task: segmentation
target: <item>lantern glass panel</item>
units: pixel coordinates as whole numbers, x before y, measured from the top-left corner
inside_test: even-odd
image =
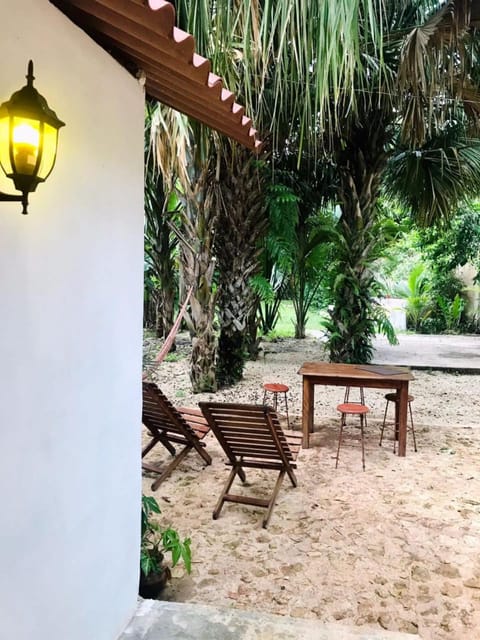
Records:
[[[41,180],[45,180],[52,170],[55,162],[57,149],[58,129],[55,128],[45,123],[43,129],[43,149],[38,174],[38,178]]]
[[[40,144],[41,122],[37,120],[20,117],[13,117],[13,133],[12,137],[13,145],[13,163],[16,173],[23,175],[33,175],[36,170]]]
[[[10,130],[9,126],[10,122],[10,119],[7,114],[5,117],[0,118],[0,164],[2,168],[6,175],[10,175],[12,172],[12,166],[10,160],[9,146],[10,140]]]

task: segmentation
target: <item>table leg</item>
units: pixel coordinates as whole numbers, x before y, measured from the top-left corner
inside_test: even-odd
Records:
[[[402,384],[398,390],[398,401],[395,405],[396,417],[396,425],[398,425],[398,455],[404,457],[406,454],[407,430],[408,393],[408,382]]]
[[[310,433],[313,432],[313,423],[314,401],[314,385],[304,377],[303,382],[302,418],[303,442],[303,448],[309,448],[309,441]]]

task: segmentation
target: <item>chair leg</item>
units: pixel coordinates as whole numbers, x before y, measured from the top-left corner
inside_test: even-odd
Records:
[[[285,470],[281,470],[279,474],[272,494],[270,500],[269,504],[267,508],[267,513],[263,520],[262,525],[263,528],[267,528],[268,523],[270,519],[276,500],[279,491],[285,474]]]
[[[142,458],[149,453],[152,448],[159,442],[167,449],[172,456],[176,456],[176,451],[172,444],[167,439],[163,437],[162,438],[160,434],[154,437],[153,437],[149,444],[142,450]]]
[[[193,446],[198,453],[202,458],[206,464],[207,465],[211,465],[212,461],[211,457],[206,450],[204,445],[200,442],[194,442]]]
[[[386,423],[387,412],[389,404],[389,400],[388,399],[386,405],[385,409],[383,423],[381,429],[381,433],[380,437],[379,446],[382,446],[384,431]]]
[[[217,519],[222,509],[223,505],[225,501],[225,497],[229,490],[237,474],[238,470],[236,467],[233,467],[226,482],[213,512],[212,517],[215,521]]]
[[[184,447],[184,448],[165,469],[161,474],[158,479],[153,482],[151,486],[152,491],[156,491],[160,485],[175,469],[186,456],[192,448],[192,445],[188,445]],[[143,468],[150,471],[155,471],[155,467],[146,463],[142,463]],[[156,472],[159,472],[158,467]]]

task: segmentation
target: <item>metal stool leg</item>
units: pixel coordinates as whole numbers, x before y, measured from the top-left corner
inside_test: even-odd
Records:
[[[364,431],[367,426],[367,418],[365,414],[360,414],[360,428],[361,436],[362,458],[362,467],[365,472],[365,458],[364,435]],[[339,455],[342,442],[343,438],[343,430],[346,425],[346,418],[347,414],[342,413],[341,415],[340,430],[337,451],[335,468],[338,468]]]
[[[288,386],[284,385],[276,384],[271,384],[269,385],[265,385],[263,399],[263,405],[265,405],[267,401],[267,394],[269,393],[273,394],[273,398],[272,403],[274,410],[277,411],[279,402],[278,397],[281,392],[284,396],[285,407],[287,422],[288,427],[290,427],[289,415],[288,410],[288,400],[287,398]],[[274,389],[276,387],[280,387],[280,389]],[[274,388],[266,388],[269,386]]]
[[[412,410],[411,406],[411,402],[409,400],[408,405],[410,415],[411,423],[412,434],[414,446],[414,451],[417,452],[417,448],[415,432],[413,418]]]
[[[381,433],[380,437],[379,446],[382,446],[383,437],[386,423],[386,420],[389,403],[391,401],[387,400],[386,406],[385,409],[383,423],[381,429]]]
[[[383,422],[381,428],[381,432],[379,446],[382,445],[384,430],[386,425],[388,408],[391,401],[394,405],[395,409],[395,416],[397,419],[398,413],[398,395],[393,400],[394,394],[388,394],[384,397],[387,399]],[[408,403],[408,411],[410,415],[410,430],[412,434],[414,447],[414,451],[417,452],[417,448],[416,437],[413,418],[413,413],[411,404],[413,397],[409,396]],[[398,439],[399,425],[396,418],[394,424],[395,432],[394,430],[393,447],[393,453],[396,453],[396,443]],[[387,396],[393,396],[390,398]]]
[[[399,424],[395,418],[394,424],[395,432],[394,430],[393,447],[393,453],[396,454],[396,444],[399,432]],[[397,414],[397,407],[396,403],[394,403],[395,409],[395,417]]]
[[[345,414],[341,414],[341,418],[340,429],[338,445],[337,452],[335,468],[338,468],[339,455],[340,449],[342,442],[343,430],[345,423]]]
[[[286,411],[287,423],[288,428],[290,427],[288,409],[287,392],[284,392],[285,406]]]
[[[365,422],[365,427],[367,426],[366,422],[367,422],[366,416],[362,415],[361,414],[360,417],[361,440],[362,452],[362,463],[363,471],[365,471],[365,458],[364,439],[364,420]]]
[[[277,408],[277,392],[272,392],[273,394],[273,407],[275,410],[276,412]],[[267,390],[264,391],[263,401],[263,405],[267,404],[266,403],[267,395]]]

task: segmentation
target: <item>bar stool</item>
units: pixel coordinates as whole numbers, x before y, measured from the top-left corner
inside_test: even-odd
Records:
[[[349,401],[350,387],[346,387],[345,393],[344,402],[338,405],[337,409],[341,414],[339,440],[338,444],[335,468],[338,468],[339,455],[342,442],[343,433],[343,429],[346,425],[346,415],[357,415],[360,419],[361,444],[362,450],[362,466],[364,471],[365,469],[364,429],[367,425],[367,418],[366,416],[370,409],[365,404],[364,393],[363,388],[360,388],[360,402],[353,402]]]
[[[382,446],[382,442],[386,423],[387,412],[390,402],[394,403],[396,413],[397,411],[398,396],[396,392],[390,392],[385,395],[385,399],[387,400],[381,432],[379,446]],[[414,451],[417,452],[417,448],[416,441],[413,418],[411,403],[414,399],[414,396],[409,394],[408,397],[408,408],[410,416],[411,428],[414,446]],[[392,452],[396,453],[396,443],[398,430],[398,426],[395,421],[394,447]]]
[[[283,394],[284,398],[286,414],[287,418],[287,424],[290,428],[288,410],[287,392],[289,391],[289,387],[287,385],[279,383],[266,383],[263,385],[264,391],[263,402],[264,406],[266,403],[267,393],[274,393],[273,404],[275,411],[277,410],[278,394]]]

